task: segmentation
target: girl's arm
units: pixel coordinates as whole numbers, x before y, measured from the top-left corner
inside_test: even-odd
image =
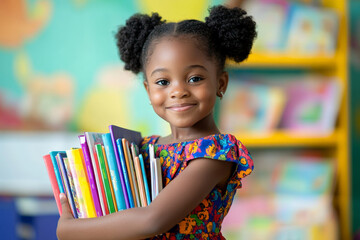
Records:
[[[191,160],[184,171],[169,183],[159,194],[149,206],[145,207],[132,208],[101,217],[84,219],[73,219],[69,206],[65,197],[61,199],[63,211],[58,223],[57,234],[59,239],[140,239],[148,238],[167,231],[177,223],[187,216],[212,190],[216,185],[229,179],[232,173],[232,163],[215,160],[203,159]]]

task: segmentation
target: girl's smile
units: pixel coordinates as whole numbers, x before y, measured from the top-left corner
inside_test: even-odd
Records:
[[[165,108],[176,112],[181,112],[186,111],[192,109],[195,105],[196,107],[196,104],[188,103],[182,103],[178,104],[174,104],[170,106],[169,106]]]

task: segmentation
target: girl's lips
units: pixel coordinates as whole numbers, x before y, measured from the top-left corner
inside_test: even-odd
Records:
[[[178,112],[185,111],[193,107],[194,106],[196,105],[194,104],[177,104],[175,105],[174,105],[167,107],[167,109],[172,110]]]

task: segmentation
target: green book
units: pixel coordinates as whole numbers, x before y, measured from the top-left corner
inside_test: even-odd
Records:
[[[98,156],[99,165],[101,170],[101,176],[103,181],[106,199],[108,205],[109,211],[109,213],[113,213],[116,212],[115,209],[114,203],[112,197],[111,190],[107,173],[106,169],[106,165],[105,160],[103,153],[102,146],[101,144],[96,144],[95,146],[96,152]]]

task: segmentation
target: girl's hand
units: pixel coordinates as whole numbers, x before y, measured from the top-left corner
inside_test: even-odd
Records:
[[[61,238],[62,235],[63,237],[65,230],[66,232],[66,227],[74,218],[71,210],[66,196],[64,193],[60,193],[60,199],[62,211],[62,213],[59,219],[57,227],[57,236],[60,240]]]

